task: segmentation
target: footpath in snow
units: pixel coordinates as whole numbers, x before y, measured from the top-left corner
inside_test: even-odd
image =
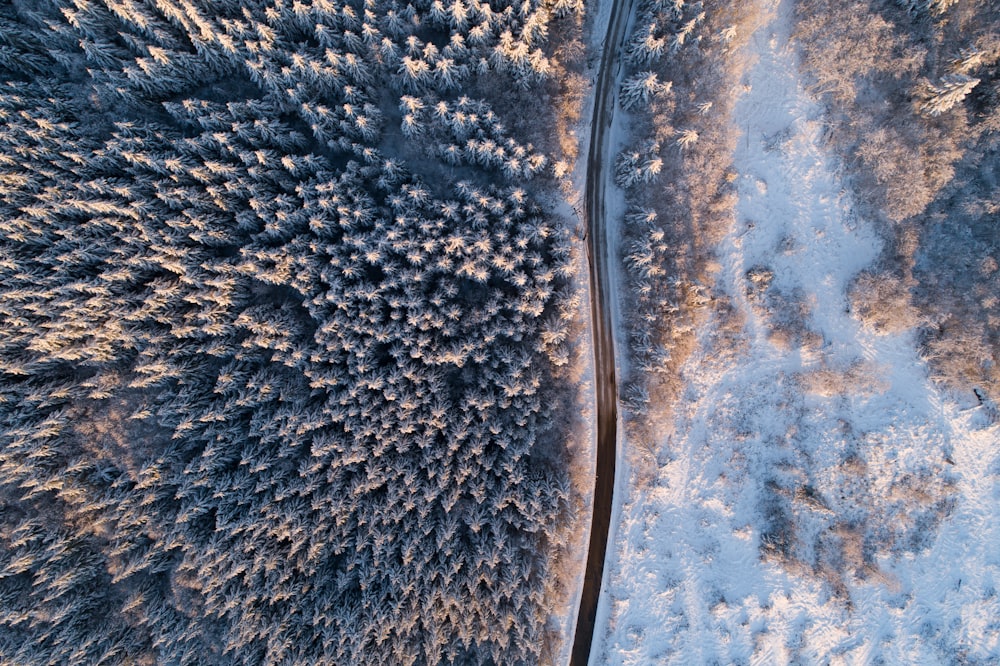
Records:
[[[700,334],[700,349],[684,366],[685,398],[675,409],[669,439],[660,443],[656,481],[641,488],[625,483],[614,544],[609,544],[606,627],[598,629],[592,664],[790,663],[998,663],[1000,653],[1000,504],[998,432],[979,409],[961,410],[939,395],[916,351],[912,331],[885,336],[862,325],[851,313],[846,292],[852,278],[878,258],[881,243],[868,222],[857,217],[822,138],[822,110],[804,91],[791,34],[792,2],[761,2],[764,19],[746,48],[752,61],[733,121],[743,133],[734,156],[739,196],[732,232],[719,245],[716,293],[728,298],[739,317],[710,322]]]

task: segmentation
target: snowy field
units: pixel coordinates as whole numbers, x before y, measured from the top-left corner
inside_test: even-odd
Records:
[[[824,150],[822,110],[805,94],[790,33],[792,4],[764,2],[763,20],[748,45],[748,57],[753,59],[733,121],[743,133],[734,158],[739,197],[733,229],[718,248],[717,294],[728,298],[736,315],[715,317],[702,331],[699,350],[684,366],[685,400],[675,407],[669,436],[660,443],[656,481],[638,488],[634,472],[617,499],[622,514],[608,552],[604,629],[598,628],[592,664],[993,663],[1000,661],[1000,485],[1000,433],[982,407],[956,403],[930,383],[910,331],[886,335],[865,326],[851,313],[847,289],[852,278],[877,258],[881,243],[868,222],[855,214],[832,157]]]

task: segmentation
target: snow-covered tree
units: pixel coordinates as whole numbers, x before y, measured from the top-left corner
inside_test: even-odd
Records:
[[[626,109],[630,109],[648,104],[651,98],[661,94],[669,93],[672,87],[672,82],[660,83],[656,72],[643,71],[629,77],[622,85],[622,104]]]
[[[946,75],[938,85],[926,81],[918,92],[919,100],[917,104],[918,109],[922,114],[930,116],[938,116],[950,110],[962,102],[965,98],[979,83],[980,79],[957,73]]]
[[[544,641],[544,593],[557,526],[568,506],[563,471],[533,453],[557,440],[549,377],[566,357],[570,245],[524,188],[421,181],[406,160],[425,143],[445,160],[482,171],[480,182],[525,180],[546,168],[546,156],[503,126],[495,100],[453,96],[474,69],[503,69],[522,81],[546,74],[547,6],[458,0],[434,5],[306,0],[270,3],[78,0],[0,10],[0,305],[5,324],[0,334],[0,571],[0,663],[115,663],[126,659],[175,663],[422,663],[537,662]],[[393,115],[380,104],[398,95],[403,137],[381,128]]]

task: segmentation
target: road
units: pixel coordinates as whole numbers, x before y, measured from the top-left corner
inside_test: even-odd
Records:
[[[615,475],[617,439],[617,391],[615,353],[610,300],[605,193],[613,162],[610,152],[610,129],[616,104],[617,73],[627,33],[626,28],[634,0],[613,0],[612,12],[603,46],[596,87],[587,166],[587,188],[584,214],[586,219],[595,373],[597,428],[597,455],[593,515],[585,577],[570,663],[574,666],[586,666],[589,661],[593,638],[596,613],[601,587],[611,516]]]

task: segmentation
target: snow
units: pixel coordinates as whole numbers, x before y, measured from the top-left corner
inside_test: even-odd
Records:
[[[864,326],[850,313],[846,290],[852,278],[878,258],[881,242],[872,225],[855,212],[833,159],[824,146],[822,109],[804,92],[790,35],[791,2],[761,2],[765,18],[749,43],[747,57],[753,58],[733,121],[744,133],[733,156],[739,196],[732,230],[718,246],[717,292],[728,297],[741,319],[713,318],[699,333],[699,350],[684,364],[685,398],[674,407],[669,436],[660,444],[656,482],[639,487],[632,471],[616,491],[617,532],[612,534],[592,663],[624,664],[697,663],[938,663],[1000,660],[1000,483],[1000,433],[980,407],[964,410],[930,382],[910,330],[887,336]]]
[[[567,592],[553,607],[547,619],[547,628],[552,636],[558,637],[558,644],[552,648],[554,655],[551,664],[569,664],[585,574],[593,511],[594,477],[596,466],[596,428],[593,342],[590,321],[590,307],[587,256],[582,250],[576,258],[577,264],[571,287],[580,294],[580,305],[575,319],[580,329],[575,336],[576,347],[571,354],[572,378],[578,389],[576,394],[578,416],[575,420],[573,434],[568,437],[570,458],[574,461],[569,476],[580,503],[579,511],[566,531],[568,538],[562,557],[567,558],[558,564],[556,574],[562,578],[558,586]],[[579,220],[578,208],[566,200],[553,204],[555,216],[564,220]]]

